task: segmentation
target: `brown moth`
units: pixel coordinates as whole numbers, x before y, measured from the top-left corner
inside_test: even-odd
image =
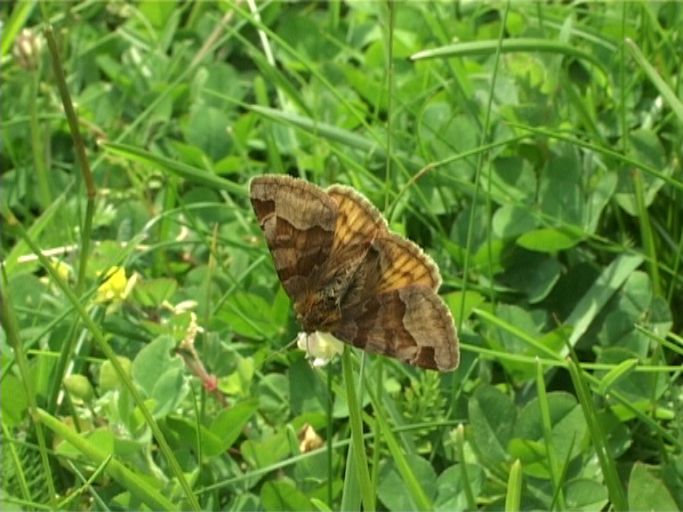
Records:
[[[263,231],[282,285],[292,301],[300,324],[306,333],[318,331],[330,333],[340,340],[370,352],[387,355],[416,366],[444,371],[456,369],[459,361],[458,340],[450,312],[437,293],[441,280],[437,266],[417,245],[389,231],[382,215],[366,198],[350,187],[334,185],[324,190],[305,181],[284,175],[263,175],[252,180],[250,184],[251,202]]]

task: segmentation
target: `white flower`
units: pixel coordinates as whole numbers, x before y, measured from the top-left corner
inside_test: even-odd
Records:
[[[296,340],[298,348],[307,352],[308,359],[312,359],[312,365],[315,367],[324,367],[335,355],[339,355],[343,352],[344,344],[329,333],[316,331],[312,333],[299,332]]]

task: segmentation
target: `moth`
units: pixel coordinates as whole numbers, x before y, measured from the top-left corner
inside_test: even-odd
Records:
[[[306,181],[283,175],[264,175],[252,179],[250,185],[250,199],[271,253],[278,276],[293,305],[299,322],[306,333],[327,332],[342,341],[372,353],[382,354],[419,367],[447,371],[455,369],[459,362],[458,339],[451,314],[437,292],[442,280],[437,266],[416,244],[389,231],[384,217],[365,197],[348,186],[334,185],[324,190]]]

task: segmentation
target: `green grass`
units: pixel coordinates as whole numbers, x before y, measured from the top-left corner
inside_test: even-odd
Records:
[[[561,3],[400,2],[258,3],[258,13],[247,2],[92,2],[68,3],[23,1],[3,4],[0,175],[1,298],[3,508],[306,510],[615,509],[683,510],[683,313],[683,210],[681,70],[683,5],[676,3]],[[421,245],[439,265],[444,282],[440,292],[455,317],[461,344],[461,367],[448,375],[423,371],[353,349],[323,370],[313,368],[291,343],[299,330],[248,201],[248,180],[262,173],[290,173],[322,186],[340,182],[355,187],[383,211],[392,229]]]

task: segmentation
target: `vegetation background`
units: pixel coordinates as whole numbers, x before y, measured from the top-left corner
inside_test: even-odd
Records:
[[[43,2],[26,0],[2,3],[0,195],[2,212],[2,509],[373,509],[625,509],[683,510],[683,387],[681,378],[683,306],[683,106],[682,102],[683,4],[676,2],[238,2],[113,1]],[[322,186],[337,182],[354,185],[385,213],[392,229],[421,244],[439,265],[445,282],[440,292],[455,316],[461,339],[461,368],[445,375],[352,350],[323,369],[312,369],[302,352],[288,345],[299,331],[248,202],[247,181],[264,172],[296,174]]]

